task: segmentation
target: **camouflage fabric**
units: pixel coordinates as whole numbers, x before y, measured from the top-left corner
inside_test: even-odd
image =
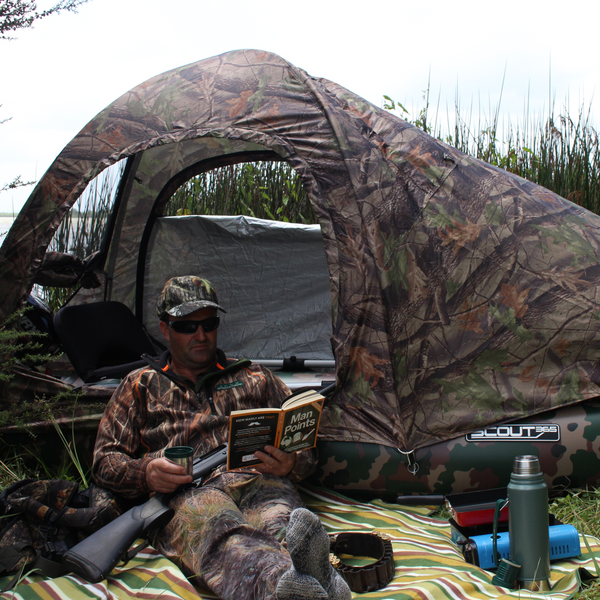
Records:
[[[395,503],[396,495],[427,494],[447,494],[504,487],[508,485],[515,456],[530,455],[538,456],[549,489],[584,488],[600,487],[600,460],[597,455],[600,444],[600,402],[597,398],[509,423],[496,425],[477,432],[421,448],[410,454],[404,454],[394,448],[373,444],[349,442],[318,442],[319,464],[309,481],[329,489],[371,495],[386,496]]]
[[[270,153],[291,163],[301,178],[321,221],[332,287],[333,345],[337,367],[338,390],[321,424],[323,439],[376,443],[408,451],[493,424],[579,402],[600,394],[600,302],[600,218],[544,189],[511,174],[464,155],[328,80],[316,79],[272,53],[241,49],[166,72],[134,88],[100,113],[65,148],[36,187],[0,248],[0,320],[10,314],[27,292],[54,230],[89,181],[105,168],[128,157],[121,203],[105,264],[107,297],[127,303],[141,317],[143,285],[138,263],[149,224],[167,202],[173,181],[212,159],[230,155],[232,161]]]
[[[228,441],[229,415],[232,410],[265,407],[278,407],[289,394],[289,389],[266,369],[249,361],[229,361],[219,352],[219,366],[195,384],[169,373],[166,353],[161,363],[132,372],[123,380],[110,401],[100,423],[94,452],[93,477],[98,484],[129,498],[135,498],[149,492],[145,476],[146,465],[153,459],[164,455],[164,448],[176,446],[192,446],[195,456],[200,456]],[[316,451],[307,450],[297,453],[295,468],[287,476],[297,482],[310,474],[316,463]],[[215,474],[226,470],[224,465]]]
[[[165,285],[158,301],[156,310],[158,318],[162,318],[166,314],[175,317],[182,317],[201,309],[211,307],[226,312],[218,303],[217,293],[211,283],[206,280],[196,276],[184,276],[170,279]]]
[[[284,478],[240,473],[227,473],[212,480],[209,485],[178,495],[169,505],[175,509],[175,515],[163,532],[158,535],[155,544],[161,552],[178,564],[185,574],[196,577],[196,582],[214,592],[223,600],[275,600],[275,588],[281,576],[291,565],[291,560],[283,545],[290,512],[304,504],[293,484]]]
[[[92,533],[111,521],[121,513],[121,508],[114,496],[106,490],[93,486],[90,490],[89,507],[70,507],[79,488],[76,482],[60,480],[23,480],[12,485],[5,490],[0,497],[0,513],[4,518],[4,526],[0,534],[0,567],[3,572],[17,572],[31,561],[48,541],[54,544],[54,552],[61,554],[88,535]],[[60,561],[58,557],[52,555],[51,560]]]

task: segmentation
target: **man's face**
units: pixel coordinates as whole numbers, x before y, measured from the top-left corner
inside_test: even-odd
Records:
[[[213,365],[216,359],[217,341],[217,329],[207,333],[200,325],[194,334],[179,334],[164,322],[160,321],[160,328],[168,342],[172,357],[172,365],[175,371],[185,376],[195,379],[196,375],[206,370]],[[168,317],[172,321],[199,321],[216,316],[217,310],[213,308],[204,308],[183,317]]]

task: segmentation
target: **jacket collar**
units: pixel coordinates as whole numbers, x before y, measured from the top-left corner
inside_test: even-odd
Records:
[[[142,355],[142,359],[151,367],[178,385],[184,385],[192,388],[198,393],[207,381],[218,379],[225,374],[251,364],[250,359],[228,359],[222,350],[217,349],[217,359],[216,363],[208,372],[201,374],[199,378],[194,382],[173,372],[170,366],[170,361],[171,355],[170,350],[166,350],[160,357],[152,357],[146,354]]]

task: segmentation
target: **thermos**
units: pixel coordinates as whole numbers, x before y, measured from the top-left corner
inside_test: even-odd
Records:
[[[534,591],[546,591],[550,589],[549,583],[550,569],[549,544],[548,490],[536,455],[516,456],[508,488],[510,550],[511,560],[521,566],[517,578],[518,586]]]

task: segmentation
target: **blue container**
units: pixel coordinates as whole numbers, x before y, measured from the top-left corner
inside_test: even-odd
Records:
[[[550,557],[551,561],[579,556],[581,551],[579,535],[576,529],[571,525],[562,524],[549,526]],[[493,540],[492,533],[470,537],[464,546],[465,558],[485,570],[491,570],[496,568],[493,557]],[[510,540],[508,532],[498,533],[497,548],[500,558],[510,559]]]

